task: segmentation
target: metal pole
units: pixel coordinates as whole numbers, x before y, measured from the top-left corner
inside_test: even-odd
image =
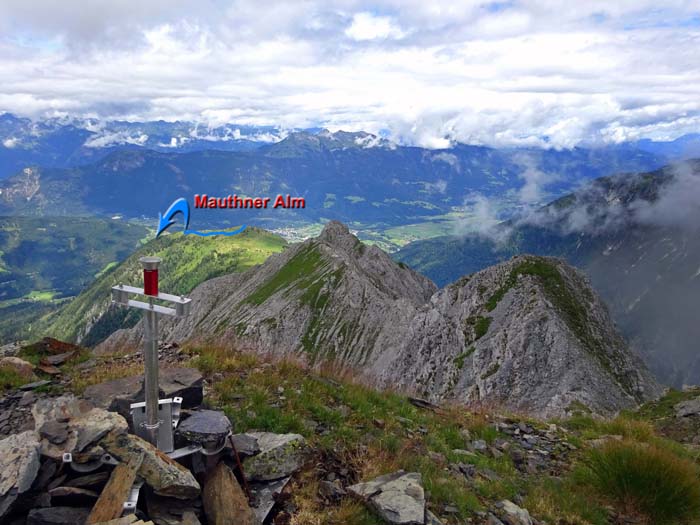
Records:
[[[144,364],[145,368],[144,379],[146,418],[144,425],[147,432],[148,439],[153,445],[158,446],[159,408],[159,378],[158,349],[158,315],[154,308],[154,296],[158,296],[158,267],[161,259],[155,257],[144,257],[140,259],[144,272],[144,291],[148,298],[149,309],[145,310],[144,321]]]
[[[159,381],[158,358],[158,326],[157,313],[152,310],[146,310],[144,317],[144,360],[145,368],[144,383],[146,410],[146,419],[145,426],[148,432],[148,440],[153,444],[157,446],[157,441],[159,422]],[[153,307],[152,299],[149,298],[149,301]]]

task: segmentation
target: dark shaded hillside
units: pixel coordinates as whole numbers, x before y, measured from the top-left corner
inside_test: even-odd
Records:
[[[413,266],[439,283],[444,283],[520,253],[561,256],[584,270],[612,310],[613,316],[624,334],[641,353],[662,380],[676,385],[700,382],[700,362],[696,356],[695,342],[700,338],[700,328],[693,313],[700,307],[700,246],[698,242],[698,210],[693,204],[700,189],[700,162],[694,161],[681,166],[633,176],[619,176],[598,180],[584,190],[558,200],[527,218],[502,224],[499,228],[499,238],[508,238],[503,244],[484,236],[446,237],[413,243],[397,253],[396,258]]]

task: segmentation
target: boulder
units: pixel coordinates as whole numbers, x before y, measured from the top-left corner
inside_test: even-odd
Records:
[[[15,371],[21,376],[26,379],[30,379],[33,375],[34,366],[30,363],[18,357],[9,356],[7,357],[0,357],[0,368],[4,368],[11,369]]]
[[[308,458],[309,448],[303,436],[296,434],[277,434],[265,432],[247,434],[257,440],[260,449],[260,453],[245,460],[244,464],[246,476],[250,481],[269,481],[287,477],[301,468]]]
[[[700,397],[681,402],[675,405],[674,409],[676,413],[676,417],[679,418],[687,417],[695,415],[700,414]]]
[[[144,401],[145,397],[143,389],[143,375],[137,375],[118,379],[90,386],[85,390],[83,397],[91,402],[97,407],[116,412],[128,419],[130,415],[130,404]],[[203,399],[203,376],[198,370],[190,368],[168,368],[160,370],[159,385],[161,398],[183,397],[182,408],[193,408],[199,406]]]
[[[249,506],[246,497],[229,467],[221,461],[208,476],[204,488],[202,496],[204,508],[209,525],[227,525],[231,524],[244,525],[257,525],[256,516]]]
[[[47,398],[41,399],[32,407],[32,413],[35,423],[37,429],[42,427],[47,421],[56,421],[66,423],[73,418],[80,416],[81,413],[89,411],[93,408],[89,403],[81,402],[75,398],[72,394],[68,394],[55,398]]]
[[[182,408],[194,408],[200,406],[203,400],[203,376],[199,370],[191,368],[177,367],[163,369],[160,373],[160,388],[164,397],[168,398],[177,397],[181,397],[183,400]]]
[[[14,434],[0,441],[0,518],[6,515],[18,496],[30,489],[39,471],[40,461],[38,436],[32,431],[27,431],[20,434]]]
[[[527,510],[521,508],[509,500],[503,500],[497,504],[501,512],[501,519],[505,525],[533,525],[533,521]]]
[[[155,448],[154,446],[137,436],[121,432],[112,432],[101,441],[101,445],[112,455],[122,462],[128,462],[130,458],[143,453],[144,457],[138,473],[153,490],[156,494],[183,499],[191,499],[199,495],[200,487],[193,475],[190,471]]]
[[[391,524],[402,525],[424,525],[426,513],[425,504],[425,497],[422,485],[422,478],[420,473],[408,473],[401,470],[394,473],[381,476],[371,481],[357,484],[347,488],[348,492],[367,503],[373,509],[386,521]]]
[[[180,423],[177,429],[177,433],[189,442],[205,445],[218,443],[227,437],[231,430],[232,426],[230,421],[226,415],[220,411],[206,410],[198,410],[189,417]]]
[[[50,508],[35,509],[31,510],[27,518],[26,525],[84,525],[90,509],[86,508],[64,507],[48,507]]]

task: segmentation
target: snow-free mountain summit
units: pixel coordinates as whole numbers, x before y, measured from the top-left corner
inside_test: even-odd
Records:
[[[581,274],[559,259],[521,256],[462,279],[442,289],[404,265],[396,263],[377,247],[363,245],[342,223],[330,222],[318,238],[307,240],[269,258],[264,264],[241,274],[230,274],[203,283],[192,292],[194,308],[189,318],[162,326],[165,340],[218,343],[256,352],[298,356],[314,364],[330,360],[355,368],[363,378],[381,387],[397,387],[435,400],[452,399],[474,403],[488,402],[541,415],[564,415],[571,407],[584,405],[597,413],[612,413],[657,396],[661,389],[638,357],[632,354],[613,326],[607,310]],[[100,346],[101,351],[140,343],[141,324],[115,333]]]

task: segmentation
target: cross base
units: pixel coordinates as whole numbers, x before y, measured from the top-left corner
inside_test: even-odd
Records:
[[[160,399],[158,413],[157,443],[154,443],[158,449],[167,454],[174,450],[174,430],[177,426],[179,422],[181,405],[183,400],[179,397],[167,399]],[[134,433],[145,440],[149,440],[149,429],[147,425],[146,412],[146,403],[144,402],[130,404]]]

